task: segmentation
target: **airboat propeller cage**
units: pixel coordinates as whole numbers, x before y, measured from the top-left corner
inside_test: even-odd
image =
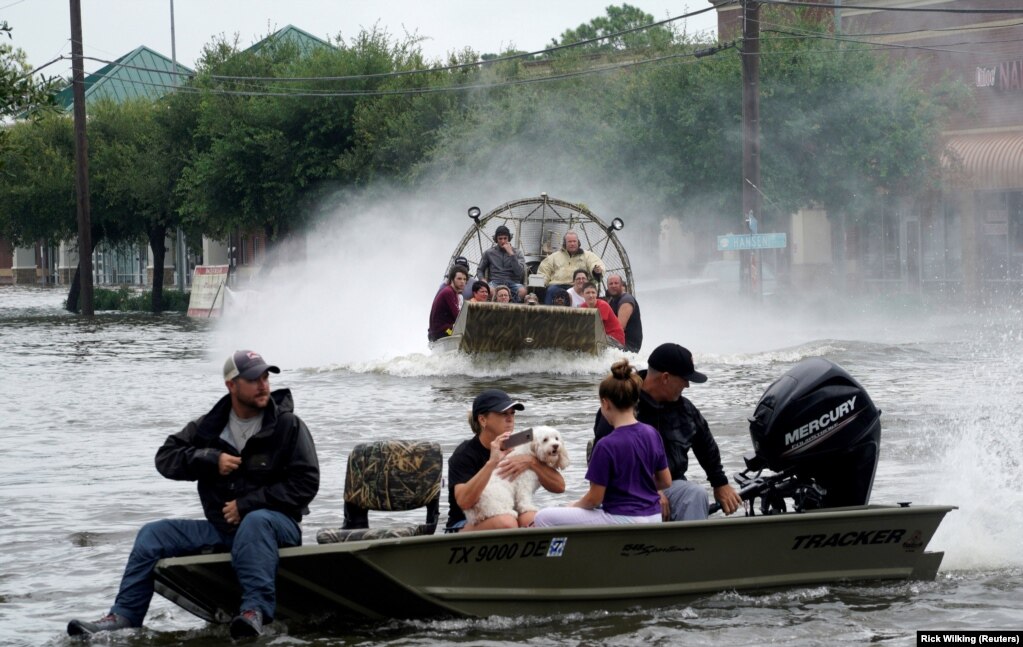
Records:
[[[482,215],[479,207],[470,207],[467,212],[472,223],[452,253],[445,266],[443,275],[458,256],[464,256],[469,262],[470,275],[475,275],[484,251],[493,245],[498,227],[503,225],[509,229],[516,248],[522,251],[527,268],[522,284],[543,289],[542,279],[532,278],[544,258],[561,248],[565,234],[573,230],[579,237],[582,248],[590,251],[601,257],[605,276],[619,273],[625,280],[631,294],[636,294],[636,286],[628,256],[617,236],[625,224],[621,217],[616,217],[609,224],[592,212],[585,204],[568,202],[541,193],[539,197],[527,198],[505,203]]]
[[[824,507],[864,505],[868,502],[878,460],[881,428],[880,413],[863,387],[840,366],[820,357],[802,360],[767,388],[750,419],[750,432],[756,456],[747,459],[748,466],[755,469],[766,468],[813,480],[827,491],[822,503]]]

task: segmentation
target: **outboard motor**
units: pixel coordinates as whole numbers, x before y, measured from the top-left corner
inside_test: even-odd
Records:
[[[749,421],[754,454],[746,457],[747,470],[735,477],[741,488],[740,495],[747,500],[762,498],[761,510],[765,514],[785,511],[785,497],[792,499],[796,510],[861,505],[868,503],[878,460],[881,428],[879,411],[861,385],[837,364],[820,357],[802,360],[767,388]],[[760,473],[766,468],[776,473],[764,478]]]

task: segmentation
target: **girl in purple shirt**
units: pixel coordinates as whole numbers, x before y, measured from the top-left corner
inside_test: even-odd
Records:
[[[593,449],[586,476],[590,484],[587,493],[567,507],[542,509],[535,515],[534,526],[586,525],[659,522],[662,517],[659,491],[671,486],[671,478],[661,437],[653,427],[637,421],[634,412],[639,397],[642,381],[628,361],[623,359],[612,365],[611,374],[600,383],[599,391],[601,412],[614,428],[613,432],[599,441]]]

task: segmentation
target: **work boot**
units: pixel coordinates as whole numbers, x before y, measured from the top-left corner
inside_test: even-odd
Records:
[[[232,621],[230,625],[230,635],[232,639],[238,639],[252,637],[256,637],[262,635],[262,623],[263,617],[261,611],[257,610],[244,610],[237,616]]]
[[[126,618],[116,614],[111,613],[94,622],[81,621],[76,619],[71,620],[67,627],[67,632],[69,636],[78,636],[83,635],[88,636],[100,632],[113,631],[133,627],[132,623]]]

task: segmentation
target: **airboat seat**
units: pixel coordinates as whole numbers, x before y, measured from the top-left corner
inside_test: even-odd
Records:
[[[426,441],[389,440],[355,445],[348,459],[344,498],[344,521],[341,528],[322,529],[317,534],[317,542],[321,544],[373,539],[405,537],[434,534],[439,517],[443,457],[438,443]],[[426,522],[422,525],[413,523],[374,528],[369,527],[368,511],[399,511],[412,510],[426,507]]]

